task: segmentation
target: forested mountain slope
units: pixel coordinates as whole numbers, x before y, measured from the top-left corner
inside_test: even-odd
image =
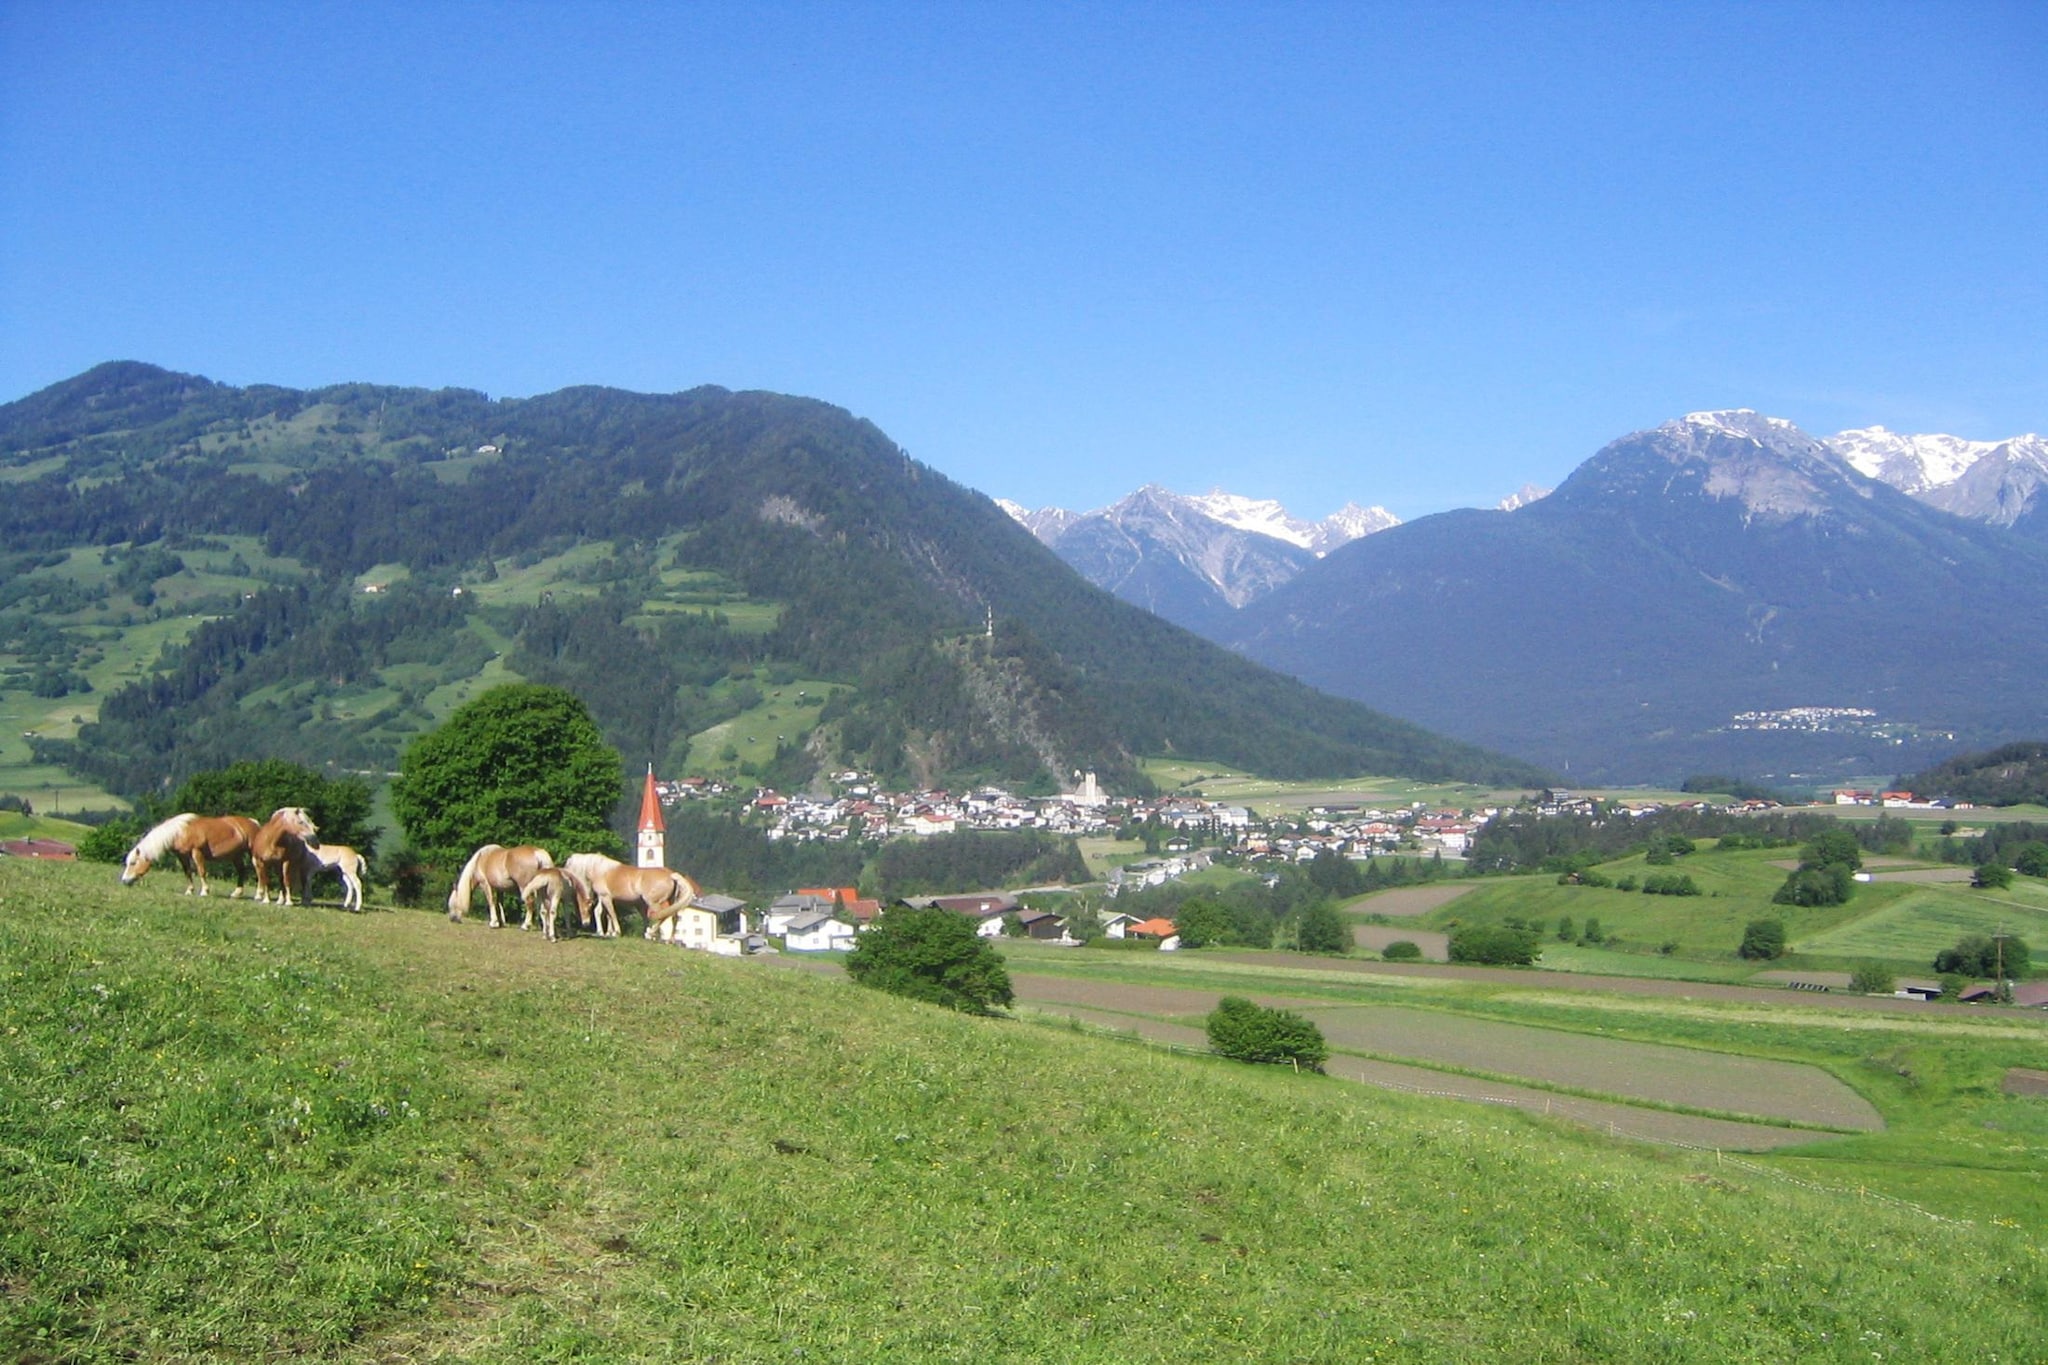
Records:
[[[580,387],[525,400],[353,384],[311,391],[226,386],[134,363],[112,363],[0,409],[0,541],[9,585],[0,598],[0,687],[84,688],[100,660],[149,630],[173,645],[159,667],[75,703],[100,715],[75,733],[40,736],[39,755],[133,794],[199,767],[260,752],[374,768],[481,682],[517,675],[577,689],[632,764],[704,761],[704,736],[788,699],[747,753],[737,738],[711,759],[765,780],[796,782],[822,762],[859,764],[904,779],[1057,785],[1081,767],[1135,783],[1134,754],[1174,751],[1279,775],[1379,772],[1509,782],[1536,779],[1534,770],[1310,690],[1121,603],[1083,581],[990,501],[911,460],[873,425],[816,400],[706,388],[662,396]]]

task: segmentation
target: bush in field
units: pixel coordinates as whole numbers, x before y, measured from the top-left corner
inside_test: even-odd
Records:
[[[1606,935],[1599,917],[1588,917],[1579,940],[1584,945],[1597,945],[1605,941]]]
[[[2015,855],[2013,865],[2016,871],[2028,876],[2048,878],[2048,842],[2034,841],[2022,846]]]
[[[1449,940],[1449,956],[1452,961],[1497,965],[1532,965],[1540,952],[1537,933],[1530,930],[1501,925],[1461,927],[1452,931]]]
[[[1319,1072],[1328,1056],[1328,1046],[1316,1024],[1290,1011],[1260,1006],[1241,997],[1224,997],[1207,1018],[1207,1033],[1212,1050],[1220,1055],[1246,1061],[1268,1063],[1295,1063]]]
[[[1423,956],[1419,947],[1414,941],[1398,940],[1389,943],[1381,952],[1382,959],[1388,961],[1397,961],[1418,960]]]
[[[1769,960],[1784,956],[1786,949],[1785,929],[1781,920],[1769,919],[1752,921],[1747,925],[1738,950],[1738,957],[1753,960]]]
[[[1014,999],[1011,983],[999,953],[964,916],[936,907],[917,909],[902,907],[883,913],[869,930],[859,935],[844,964],[849,977],[861,985],[971,1013],[987,1014],[996,1006],[1008,1006]]]
[[[1803,868],[1792,872],[1773,896],[1773,903],[1801,906],[1826,906],[1846,903],[1853,891],[1854,884],[1852,870],[1844,865],[1837,864],[1820,868]]]
[[[1819,833],[1804,847],[1800,863],[1773,896],[1774,903],[1802,906],[1825,906],[1847,903],[1854,890],[1854,872],[1862,866],[1862,849],[1855,834],[1846,828],[1836,827]]]
[[[2011,887],[2015,879],[2014,871],[1999,863],[1991,862],[1977,866],[1972,876],[1971,885],[1979,889],[2005,889]]]
[[[1341,954],[1348,950],[1351,938],[1349,927],[1335,908],[1326,903],[1319,903],[1311,906],[1302,912],[1297,935],[1298,946],[1303,952]]]
[[[2025,978],[2030,968],[2030,952],[2024,941],[2012,936],[1970,935],[1963,937],[1954,947],[1940,951],[1934,961],[1935,972],[1945,974],[1953,973],[1973,978],[1985,979],[1997,977],[2002,969],[2005,978]]]
[[[121,863],[127,852],[150,827],[153,822],[137,816],[113,819],[93,829],[76,843],[76,855],[80,860],[107,863]]]
[[[1892,994],[1896,988],[1895,978],[1890,969],[1878,963],[1865,963],[1857,966],[1851,974],[1850,987],[1852,991],[1867,994]]]

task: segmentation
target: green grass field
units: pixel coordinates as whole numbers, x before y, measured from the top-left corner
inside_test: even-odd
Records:
[[[817,702],[849,689],[845,685],[814,680],[798,680],[783,684],[771,684],[756,678],[753,683],[762,697],[758,704],[729,720],[710,727],[692,736],[687,769],[699,773],[733,773],[741,763],[761,763],[773,758],[779,743],[798,744],[815,727],[822,708]]]
[[[0,1353],[19,1361],[241,1359],[1135,1361],[1514,1359],[1707,1360],[2025,1359],[2038,1344],[2048,1280],[2039,1223],[1946,1222],[1703,1155],[1630,1146],[1538,1117],[1158,1052],[1062,1030],[956,1017],[811,974],[626,941],[559,943],[410,912],[355,915],[186,899],[150,883],[121,893],[106,867],[0,867]],[[1990,1139],[2039,1145],[2041,1101],[2012,1101]]]
[[[1512,802],[1527,792],[1460,784],[1425,783],[1398,778],[1364,776],[1346,780],[1304,782],[1269,779],[1206,762],[1149,757],[1142,762],[1143,771],[1165,792],[1198,790],[1209,800],[1245,805],[1267,815],[1305,811],[1318,806],[1339,805],[1405,806],[1415,803],[1459,809]]]

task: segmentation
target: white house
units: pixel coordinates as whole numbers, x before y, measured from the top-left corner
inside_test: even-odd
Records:
[[[818,911],[797,916],[789,921],[784,934],[784,945],[790,951],[850,951],[854,945],[856,929],[830,912]]]
[[[718,934],[718,918],[716,914],[700,906],[692,905],[680,910],[657,927],[656,936],[660,941],[691,949],[709,951]]]

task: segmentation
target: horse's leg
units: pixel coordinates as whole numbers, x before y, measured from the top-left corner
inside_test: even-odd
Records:
[[[495,896],[495,891],[490,881],[486,878],[482,882],[488,909],[488,927],[495,928],[503,926],[497,902]]]

